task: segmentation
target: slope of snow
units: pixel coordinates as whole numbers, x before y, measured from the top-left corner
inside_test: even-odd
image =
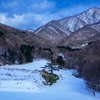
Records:
[[[44,27],[43,25],[42,27],[41,27],[34,31],[35,33],[36,34],[40,32]]]
[[[59,34],[57,30],[50,26],[49,25],[49,29],[53,30],[53,31],[59,35]]]
[[[66,18],[62,20],[59,21],[59,24],[62,26],[60,27],[66,30],[66,31],[71,30],[69,31],[73,32],[80,28],[84,26],[84,24],[81,20],[76,17],[69,17],[71,18]]]
[[[93,28],[99,32],[100,32],[100,22],[96,24],[91,26]]]
[[[59,25],[60,26],[55,25],[56,27],[57,28],[64,33],[65,33],[64,37],[65,35],[66,37],[66,33],[69,37],[70,33],[67,29],[68,28],[64,29],[62,25],[61,26]],[[66,32],[66,30],[67,30],[67,31]]]
[[[72,75],[72,71],[66,70],[62,69],[64,70],[55,71],[53,72],[59,75],[60,79],[57,83],[52,86],[46,86],[41,83],[45,80],[41,77],[41,73],[40,75],[42,68],[40,67],[43,67],[49,61],[43,60],[39,60],[41,61],[35,61],[32,63],[22,65],[18,65],[4,66],[0,67],[0,100],[100,100],[100,96],[99,94],[95,97],[87,91],[84,80],[82,79],[77,78]]]

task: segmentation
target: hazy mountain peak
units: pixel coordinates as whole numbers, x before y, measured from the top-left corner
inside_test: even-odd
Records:
[[[87,24],[92,24],[100,21],[100,8],[92,7],[94,8],[91,8],[78,15],[76,16]]]

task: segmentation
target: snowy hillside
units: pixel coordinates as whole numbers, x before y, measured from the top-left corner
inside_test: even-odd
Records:
[[[51,86],[46,86],[42,83],[45,81],[41,76],[41,71],[43,66],[46,65],[47,61],[45,60],[41,60],[39,61],[35,61],[32,63],[20,65],[12,65],[10,66],[8,65],[0,67],[0,100],[34,100],[99,100],[100,98],[100,96],[99,95],[95,97],[87,91],[84,80],[77,78],[72,75],[72,71],[66,70],[53,71],[58,75],[59,75],[60,79],[57,83]]]

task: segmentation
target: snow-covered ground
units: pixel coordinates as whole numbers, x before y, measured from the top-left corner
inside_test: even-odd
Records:
[[[67,70],[63,70],[55,71],[53,72],[59,75],[60,79],[57,83],[52,86],[46,86],[43,84],[45,81],[41,76],[41,72],[42,68],[41,67],[45,66],[48,61],[44,60],[38,60],[40,61],[35,61],[32,63],[20,65],[14,65],[8,66],[10,65],[2,66],[0,68],[0,100],[100,100],[100,96],[98,93],[95,98],[91,93],[90,95],[88,91],[86,88],[84,80],[82,79],[77,78],[72,75],[72,71]]]
[[[31,92],[40,92],[42,87],[44,87],[43,82],[46,80],[43,80],[42,76],[41,78],[41,72],[42,68],[41,67],[45,66],[47,62],[46,60],[41,60],[39,61],[35,61],[32,63],[25,64],[21,65],[12,65],[10,66],[8,65],[0,67],[0,90],[5,91],[22,91],[26,92],[24,91]]]

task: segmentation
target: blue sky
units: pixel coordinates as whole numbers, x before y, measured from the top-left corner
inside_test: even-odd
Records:
[[[63,18],[70,16],[72,16],[82,12],[83,11],[93,7],[100,7],[100,0],[0,0],[0,22],[17,28],[26,30],[30,28],[33,29],[35,29],[47,23],[52,20],[55,20]]]

